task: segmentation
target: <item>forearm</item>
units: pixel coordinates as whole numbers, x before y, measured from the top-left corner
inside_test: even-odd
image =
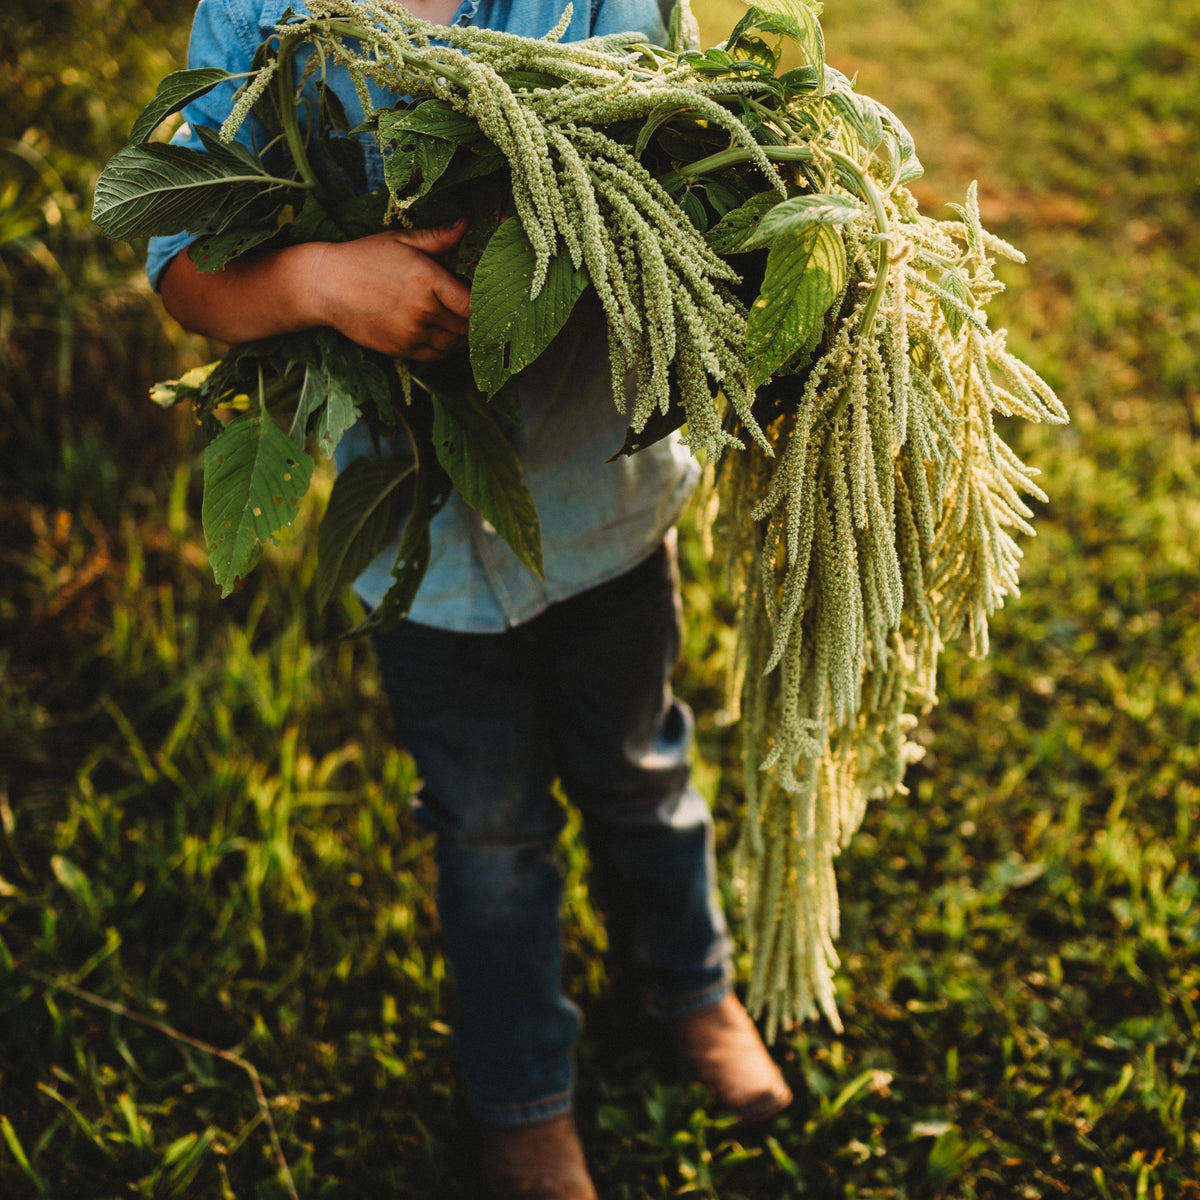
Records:
[[[328,325],[364,347],[392,356],[421,361],[433,360],[466,343],[470,302],[469,287],[434,260],[457,242],[465,229],[465,220],[451,226],[418,230],[393,230],[340,243],[304,243],[236,261],[213,273],[201,273],[184,252],[175,256],[162,277],[161,292],[167,311],[186,328],[233,344]]]
[[[317,309],[316,298],[306,283],[313,275],[313,259],[320,256],[320,243],[298,245],[233,262],[213,273],[200,272],[185,251],[175,256],[161,278],[161,294],[165,310],[186,329],[232,344],[308,329],[324,323]]]

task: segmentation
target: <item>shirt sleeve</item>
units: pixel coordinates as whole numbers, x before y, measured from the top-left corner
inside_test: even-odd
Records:
[[[262,36],[255,7],[241,0],[200,0],[194,19],[189,42],[188,68],[217,67],[236,74],[249,71]],[[236,79],[223,82],[183,109],[184,122],[171,139],[173,143],[195,149],[203,148],[194,131],[196,125],[219,129],[233,107],[234,97],[244,80]],[[196,239],[185,231],[173,235],[153,237],[149,242],[146,270],[151,286],[157,291],[163,273],[172,259]],[[262,132],[254,118],[250,116],[238,132],[237,140],[251,146]]]
[[[684,31],[690,31],[696,24],[687,0],[593,0],[593,16],[592,31],[594,36],[603,37],[609,34],[622,34],[636,30],[657,46],[667,46],[667,30],[671,28],[671,15],[677,5],[683,7]]]
[[[593,0],[592,36],[603,36],[634,31],[643,33],[652,44],[665,45],[670,14],[675,0]]]

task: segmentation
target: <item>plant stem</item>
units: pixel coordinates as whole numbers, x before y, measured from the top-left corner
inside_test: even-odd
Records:
[[[281,117],[284,133],[293,162],[305,184],[309,189],[319,194],[321,190],[319,181],[309,159],[298,117],[294,84],[293,58],[296,48],[305,40],[299,35],[289,35],[282,39],[279,50],[278,87]]]
[[[880,193],[867,174],[854,159],[842,152],[830,149],[826,151],[829,157],[854,178],[860,195],[871,208],[879,234],[876,252],[876,273],[871,292],[864,307],[860,336],[865,337],[870,335],[876,313],[881,302],[886,284],[890,238],[888,219]]]
[[[658,177],[658,182],[666,187],[677,181],[690,180],[701,175],[715,172],[729,166],[751,161],[751,152],[743,148],[734,147],[713,154]],[[771,161],[812,161],[817,155],[809,146],[763,146],[762,150]]]

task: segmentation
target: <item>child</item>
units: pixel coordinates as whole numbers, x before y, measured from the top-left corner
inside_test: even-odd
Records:
[[[484,1123],[484,1169],[496,1198],[584,1200],[595,1195],[573,1120],[571,1051],[580,1029],[578,1009],[560,993],[560,878],[553,846],[565,818],[550,789],[557,777],[582,813],[599,908],[605,911],[613,953],[644,982],[647,1012],[664,1023],[697,1076],[744,1121],[764,1119],[790,1103],[791,1094],[731,989],[728,939],[716,895],[711,814],[689,779],[691,713],[670,694],[669,676],[679,649],[679,607],[672,526],[696,478],[692,457],[675,438],[610,463],[626,424],[613,405],[604,333],[572,325],[518,381],[521,421],[511,436],[541,517],[546,579],[538,580],[459,496],[434,519],[430,568],[407,621],[376,639],[379,664],[401,739],[415,757],[423,782],[416,813],[437,835],[438,909],[460,1004],[454,1040],[471,1107]],[[436,261],[463,233],[463,223],[437,229],[388,231],[342,244],[311,243],[240,260],[213,274],[198,273],[185,252],[187,235],[153,240],[148,270],[168,310],[184,327],[232,342],[329,325],[369,348],[420,363],[465,347],[470,289]],[[244,72],[289,3],[281,0],[200,0],[193,30],[189,62]],[[542,36],[560,20],[563,0],[408,0],[410,12],[439,24],[474,23],[527,36]],[[577,4],[566,39],[636,30],[660,44],[666,39],[664,16],[655,0],[593,0]],[[186,108],[188,125],[220,126],[232,103],[232,82]],[[355,584],[367,605],[382,599],[393,555],[382,555]],[[328,78],[355,124],[363,111],[349,80],[335,69]],[[378,150],[371,156],[369,187],[383,186]],[[369,439],[351,439],[351,452],[371,452]],[[176,139],[198,144],[187,126]]]

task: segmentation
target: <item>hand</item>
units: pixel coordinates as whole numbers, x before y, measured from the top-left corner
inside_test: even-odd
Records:
[[[342,243],[304,243],[260,255],[249,255],[211,273],[200,272],[185,252],[175,256],[160,280],[164,306],[185,328],[232,344],[325,326],[334,327],[362,345],[390,355],[424,362],[441,357],[466,343],[470,302],[469,288],[433,259],[456,244],[467,227],[465,219],[455,225],[416,231],[389,231]]]
[[[437,359],[466,344],[471,290],[432,257],[453,248],[466,230],[464,218],[451,226],[409,231],[389,231],[341,243],[316,243],[293,265],[299,274],[295,286],[306,289],[311,297],[313,324],[332,326],[357,343],[392,356],[422,362]]]

